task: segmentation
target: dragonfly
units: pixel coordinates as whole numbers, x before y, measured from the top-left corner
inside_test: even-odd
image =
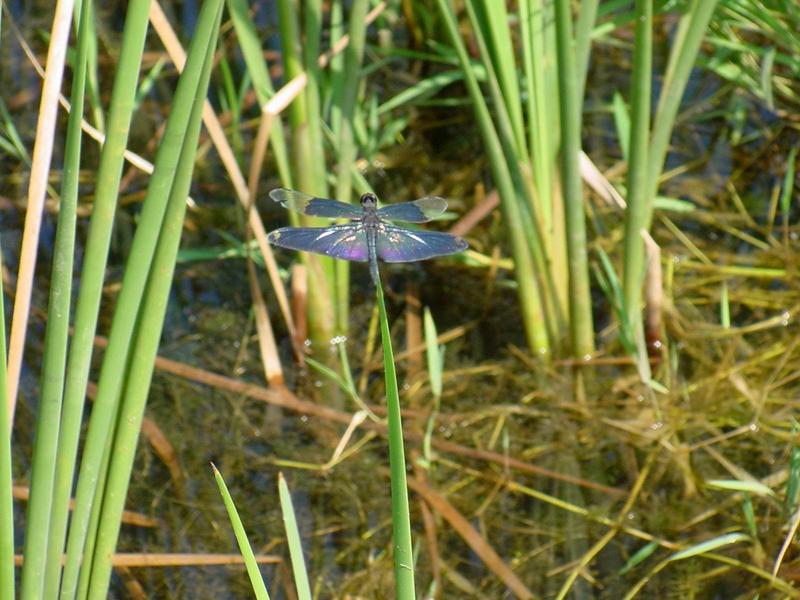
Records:
[[[280,188],[270,191],[270,197],[286,208],[305,215],[335,219],[349,219],[349,223],[332,225],[327,227],[284,227],[269,233],[268,238],[272,244],[285,248],[322,254],[339,259],[370,263],[370,275],[375,286],[379,282],[378,259],[389,263],[412,262],[461,252],[468,247],[467,242],[459,236],[443,232],[413,230],[393,225],[390,221],[401,221],[411,223],[425,223],[441,215],[447,207],[447,202],[438,196],[428,196],[409,202],[401,202],[379,207],[376,195],[368,192],[361,196],[359,205],[316,197],[294,190]]]

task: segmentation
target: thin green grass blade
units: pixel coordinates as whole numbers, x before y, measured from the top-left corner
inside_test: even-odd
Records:
[[[751,494],[745,494],[742,505],[742,509],[749,534],[753,540],[757,540],[758,536],[756,521]]]
[[[623,97],[618,91],[615,91],[612,100],[612,114],[618,141],[622,152],[622,158],[628,162],[630,155],[629,147],[631,136],[631,122],[627,107]]]
[[[393,554],[396,596],[398,600],[415,600],[413,549],[411,539],[410,519],[403,436],[398,387],[391,338],[391,333],[380,279],[376,286],[376,298],[378,306],[383,354],[386,395],[389,444],[389,456],[391,476],[391,490],[393,537]]]
[[[652,199],[656,195],[659,177],[666,159],[670,139],[680,103],[710,20],[717,4],[717,0],[692,0],[689,10],[681,19],[676,37],[673,43],[667,70],[665,74],[653,123],[649,155],[648,179],[650,187],[647,197]],[[648,231],[652,218],[652,207],[647,212],[645,222]]]
[[[7,376],[6,366],[7,362],[4,299],[4,295],[0,294],[0,597],[7,598],[15,598],[14,533],[13,489],[13,480],[11,450],[11,426],[8,399]],[[0,253],[0,270],[2,270],[2,253]]]
[[[517,153],[522,161],[528,162],[528,152],[525,137],[525,130],[520,102],[521,95],[516,70],[516,64],[509,27],[509,17],[506,9],[505,2],[498,2],[494,0],[482,0],[468,3],[476,8],[477,24],[482,30],[488,44],[492,63],[497,77],[497,81],[508,117]]]
[[[311,600],[311,590],[305,563],[300,535],[290,493],[284,477],[279,473],[278,485],[280,502],[292,565],[294,580],[299,600]]]
[[[242,556],[244,561],[254,594],[257,600],[269,600],[270,598],[256,562],[254,553],[248,539],[247,535],[232,498],[223,478],[212,462],[211,466],[230,521]]]
[[[640,564],[655,552],[661,545],[657,542],[651,542],[644,546],[639,550],[630,558],[619,572],[619,575],[623,575],[631,570]]]
[[[236,33],[240,48],[260,106],[265,105],[274,94],[274,88],[263,56],[260,39],[249,15],[248,6],[245,0],[227,0],[228,10]],[[289,167],[288,152],[281,119],[277,117],[272,124],[270,136],[270,145],[272,149],[280,179],[284,187],[293,188],[292,174]]]
[[[111,573],[111,558],[114,553],[145,406],[166,311],[186,207],[185,201],[191,182],[203,107],[206,97],[223,5],[223,0],[209,0],[203,4],[188,53],[185,69],[178,84],[172,111],[156,162],[151,186],[155,184],[157,174],[170,175],[171,185],[167,190],[157,186],[153,194],[148,189],[148,199],[153,203],[167,202],[156,250],[154,254],[136,323],[136,333],[131,345],[127,368],[122,378],[124,385],[105,489],[94,554],[91,558],[91,579],[88,592],[89,600],[101,600],[107,596]],[[167,138],[167,131],[176,137]],[[137,228],[137,237],[144,225]],[[108,352],[112,351],[110,338]],[[98,402],[101,388],[98,384]]]
[[[759,496],[769,496],[774,497],[775,493],[768,486],[757,481],[727,480],[708,480],[705,485],[718,489],[745,492]]]
[[[423,101],[434,95],[442,89],[455,82],[463,79],[463,72],[459,70],[457,71],[446,71],[435,74],[420,81],[415,84],[405,88],[393,97],[379,105],[377,111],[379,116],[405,105],[412,105]]]
[[[768,109],[774,111],[773,80],[773,67],[775,59],[776,51],[774,47],[769,47],[765,53],[762,60],[760,72],[760,81],[761,91]]]
[[[787,161],[786,172],[783,179],[779,205],[780,205],[784,223],[788,226],[790,215],[790,210],[795,182],[796,162],[797,154],[800,149],[800,145],[796,145],[791,148]]]
[[[720,293],[720,322],[722,326],[728,330],[731,326],[731,322],[729,298],[727,280],[722,282]]]
[[[798,432],[800,429],[796,420],[792,419],[792,441],[791,454],[789,466],[789,475],[787,480],[784,504],[784,510],[786,514],[791,514],[797,509],[798,496],[800,496],[800,446],[796,443]]]
[[[423,320],[428,370],[432,394],[438,399],[442,393],[443,353],[437,342],[438,335],[435,323],[428,307],[425,306]]]
[[[63,441],[60,436],[69,329],[70,303],[72,295],[73,266],[81,152],[81,130],[82,110],[76,109],[70,113],[66,138],[62,191],[54,249],[49,306],[42,367],[40,400],[31,476],[31,494],[26,521],[25,562],[23,569],[23,597],[57,597],[70,496],[75,466],[74,455],[61,455]],[[78,47],[72,84],[71,106],[83,107],[87,70],[87,59],[91,38],[89,22],[92,13],[91,2],[87,0],[82,5],[78,36]]]
[[[681,560],[697,556],[711,552],[725,546],[744,541],[750,541],[751,537],[743,533],[732,533],[719,536],[696,545],[674,554],[667,560],[674,561]]]

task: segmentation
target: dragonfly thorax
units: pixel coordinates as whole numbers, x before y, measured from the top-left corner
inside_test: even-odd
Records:
[[[369,192],[362,195],[360,199],[360,203],[363,209],[373,211],[377,209],[377,198],[375,194]]]

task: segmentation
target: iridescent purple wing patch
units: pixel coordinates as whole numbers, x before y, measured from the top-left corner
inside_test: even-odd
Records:
[[[268,239],[272,244],[289,249],[312,252],[346,260],[363,262],[367,261],[369,256],[366,235],[360,224],[348,224],[336,226],[318,228],[302,227],[286,227],[273,231],[268,235]]]

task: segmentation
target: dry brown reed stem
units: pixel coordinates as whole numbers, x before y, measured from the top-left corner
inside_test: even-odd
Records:
[[[252,259],[248,258],[247,265],[248,279],[254,312],[261,359],[266,381],[270,385],[283,385],[284,377],[275,339],[264,297],[260,287],[256,271],[255,264]]]
[[[111,561],[113,566],[136,567],[150,568],[155,567],[198,566],[227,565],[237,565],[244,564],[244,558],[239,554],[222,554],[218,553],[206,554],[178,553],[154,553],[150,554],[142,553],[118,553],[113,555]],[[256,562],[263,564],[278,564],[283,562],[281,556],[271,555],[255,555]],[[20,555],[15,555],[15,566],[21,566],[24,558]]]
[[[54,18],[48,46],[47,69],[44,78],[33,151],[25,220],[20,253],[18,274],[8,348],[7,383],[9,422],[13,428],[15,407],[29,315],[41,224],[55,136],[58,105],[74,4],[74,0],[59,0],[56,4]]]
[[[498,207],[500,202],[499,195],[495,189],[476,204],[449,229],[450,233],[461,236],[465,235],[475,227],[481,221]]]
[[[157,527],[161,525],[160,521],[143,514],[127,510],[123,511],[122,520],[123,523],[140,527],[151,528]],[[15,485],[11,488],[14,499],[22,501],[27,501],[30,495],[29,486]],[[74,509],[74,499],[70,499],[69,509]]]
[[[409,354],[406,364],[406,376],[409,381],[413,379],[421,372],[423,365],[423,349],[425,345],[422,332],[421,306],[419,285],[415,282],[409,281],[406,288],[405,299],[405,318],[406,348]]]
[[[307,270],[304,264],[297,262],[292,265],[291,270],[292,310],[296,326],[295,336],[296,334],[295,344],[305,350],[304,344],[308,337],[308,316],[307,312],[308,290]],[[300,352],[301,362],[305,352]]]
[[[644,241],[646,260],[646,268],[644,292],[645,302],[645,338],[647,345],[647,354],[653,358],[659,359],[662,355],[663,280],[661,264],[661,251],[659,246],[646,230],[642,230],[641,234]]]
[[[494,574],[512,591],[517,598],[526,599],[536,598],[533,594],[502,559],[488,542],[448,500],[421,479],[415,477],[408,479],[408,486],[418,494],[438,513],[442,516]]]

